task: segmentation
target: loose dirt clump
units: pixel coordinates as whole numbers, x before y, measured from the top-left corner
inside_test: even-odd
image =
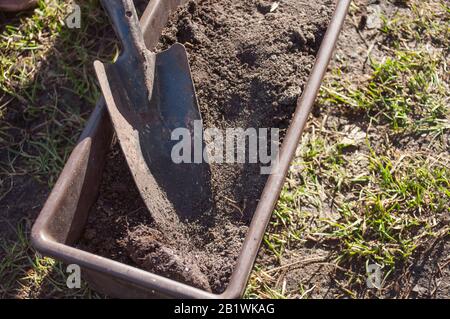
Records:
[[[169,277],[174,279],[207,290],[211,290],[207,278],[201,271],[194,260],[185,256],[179,256],[177,251],[168,247],[167,245],[163,244],[164,240],[164,235],[154,229],[141,225],[130,232],[126,241],[127,243],[126,249],[131,259],[137,264],[141,265],[147,269],[151,269],[158,273],[164,273]]]
[[[223,132],[228,128],[279,128],[282,136],[288,125],[313,64],[334,7],[334,2],[330,0],[307,2],[292,0],[281,1],[277,7],[270,1],[248,0],[225,0],[220,1],[202,0],[189,2],[172,15],[156,50],[163,50],[176,42],[184,44],[187,49],[205,128],[217,128]],[[111,154],[106,167],[98,201],[91,213],[86,232],[81,244],[87,250],[217,293],[223,292],[228,282],[248,226],[267,178],[260,173],[260,164],[211,164],[211,181],[213,197],[212,209],[203,212],[198,220],[191,220],[174,229],[174,234],[162,234],[155,230],[150,215],[135,188],[122,155],[116,146]]]

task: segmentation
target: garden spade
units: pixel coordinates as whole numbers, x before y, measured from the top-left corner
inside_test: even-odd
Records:
[[[122,52],[114,64],[103,64],[97,60],[94,64],[96,72],[114,128],[131,172],[142,197],[157,225],[168,225],[177,220],[196,217],[210,200],[210,176],[209,165],[203,161],[203,136],[202,124],[185,48],[179,43],[175,44],[167,50],[159,53],[151,52],[146,48],[135,8],[132,0],[102,0],[102,5],[106,10],[122,45]],[[184,159],[183,163],[175,157],[181,155]],[[181,142],[184,147],[176,148]]]

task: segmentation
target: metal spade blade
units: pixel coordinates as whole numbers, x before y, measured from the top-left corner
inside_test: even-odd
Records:
[[[105,0],[101,2],[107,11],[116,32],[122,43],[122,53],[114,64],[106,64],[96,61],[94,65],[107,107],[122,149],[136,184],[157,225],[167,225],[179,219],[197,216],[206,208],[211,198],[209,165],[202,160],[203,148],[203,134],[201,118],[186,52],[183,45],[177,43],[167,50],[159,53],[154,53],[146,49],[138,21],[137,13],[131,0]],[[180,154],[191,160],[181,163],[174,157]],[[174,147],[183,143],[182,152],[173,153]]]

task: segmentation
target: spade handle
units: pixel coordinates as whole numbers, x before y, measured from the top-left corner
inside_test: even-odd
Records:
[[[124,53],[140,54],[146,49],[143,35],[140,26],[136,10],[134,5],[133,0],[101,0],[102,5],[106,11],[112,23],[115,32],[119,38],[122,44]]]

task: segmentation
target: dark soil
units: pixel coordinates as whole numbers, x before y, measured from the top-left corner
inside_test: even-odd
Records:
[[[280,2],[278,8],[274,8],[271,1],[247,0],[202,0],[187,3],[172,16],[157,49],[161,51],[177,41],[186,45],[205,127],[216,127],[223,131],[228,128],[275,128],[286,129],[308,76],[334,7],[334,2],[330,0],[307,1],[287,0]],[[248,226],[267,178],[260,174],[260,164],[211,164],[211,181],[213,197],[212,209],[202,213],[199,219],[175,225],[172,234],[163,233],[157,230],[135,186],[119,148],[115,145],[109,156],[102,183],[99,198],[92,211],[81,245],[84,249],[219,294],[226,288]]]
[[[356,262],[336,264],[336,252],[338,248],[332,240],[319,242],[312,238],[297,246],[292,243],[279,261],[266,247],[260,250],[257,264],[278,282],[269,288],[276,289],[286,282],[286,290],[295,292],[289,298],[334,299],[347,297],[352,293],[352,298],[449,298],[450,276],[450,259],[448,234],[435,239],[429,247],[417,250],[412,258],[415,262],[411,264],[402,265],[390,276],[394,278],[389,286],[380,291],[368,289],[364,278],[357,284],[349,280],[349,273],[365,274],[365,263],[360,264]],[[329,70],[339,68],[344,72],[339,76],[353,85],[365,82],[371,71],[368,55],[379,61],[387,55],[388,48],[384,47],[385,37],[379,30],[381,24],[380,11],[390,19],[397,11],[406,10],[400,2],[368,0],[354,0],[353,4],[359,9],[350,11],[341,33],[336,51]],[[323,127],[326,132],[342,131],[343,126],[359,127],[368,134],[373,149],[380,151],[384,148],[382,136],[393,134],[390,126],[381,124],[368,128],[370,121],[365,113],[341,109],[328,104],[316,104],[305,133],[311,132],[314,127]],[[432,134],[419,136],[407,136],[402,142],[391,146],[414,152],[429,153],[433,150],[421,148],[421,144],[435,147],[430,142]],[[354,170],[361,171],[369,164],[362,161]],[[323,210],[333,212],[332,203],[324,203]],[[306,294],[306,287],[312,287]],[[349,202],[358,199],[348,198]],[[308,206],[301,209],[309,210]],[[358,151],[364,151],[364,146]],[[446,216],[445,223],[449,223]],[[298,287],[305,288],[300,291]],[[428,139],[427,143],[421,142]],[[322,173],[318,172],[318,178]]]

